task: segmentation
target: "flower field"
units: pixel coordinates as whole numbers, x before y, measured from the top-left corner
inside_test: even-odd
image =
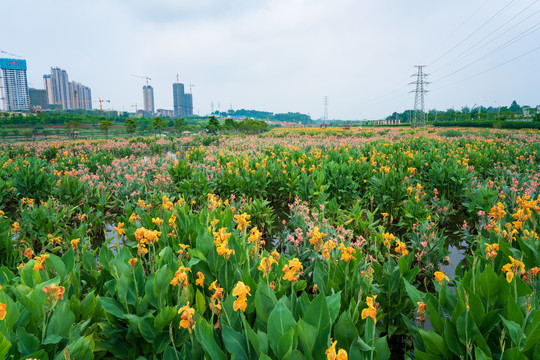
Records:
[[[540,131],[528,131],[373,128],[369,129],[283,129],[256,136],[226,135],[200,146],[194,138],[144,138],[0,144],[0,359],[337,359],[492,359],[540,359],[540,303],[537,292],[540,282]]]

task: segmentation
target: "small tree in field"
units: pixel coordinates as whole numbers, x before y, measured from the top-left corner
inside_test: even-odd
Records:
[[[79,130],[81,126],[80,124],[73,120],[66,124],[64,128],[69,138],[75,139],[78,135]]]
[[[124,123],[124,125],[128,134],[133,134],[136,130],[138,126],[138,123],[132,118],[127,118]]]
[[[159,116],[155,118],[152,123],[152,127],[161,135],[161,132],[166,129],[167,123]]]
[[[110,128],[113,124],[111,121],[107,120],[103,120],[98,123],[100,130],[106,135],[106,139],[108,139],[108,132]]]

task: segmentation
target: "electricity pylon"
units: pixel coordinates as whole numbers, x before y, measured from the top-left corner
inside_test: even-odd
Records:
[[[424,80],[429,75],[423,73],[423,68],[427,65],[415,65],[418,69],[418,73],[410,76],[416,76],[417,80],[408,84],[415,84],[417,89],[410,91],[415,93],[414,113],[413,117],[412,126],[415,127],[425,124],[425,111],[424,94],[429,91],[425,89],[425,85],[431,83]],[[418,113],[421,112],[421,114]]]

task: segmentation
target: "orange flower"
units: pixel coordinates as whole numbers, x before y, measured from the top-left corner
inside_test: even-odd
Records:
[[[248,238],[248,243],[256,242],[254,243],[258,246],[262,233],[258,231],[257,227],[255,227],[250,230],[251,234]]]
[[[326,350],[327,360],[347,360],[348,356],[345,350],[340,348],[336,355],[336,351],[335,347],[337,343],[337,341],[333,341],[335,342],[332,342],[330,347]]]
[[[441,285],[443,280],[449,281],[448,275],[447,277],[443,272],[439,271],[438,271],[434,273],[435,279]]]
[[[63,286],[58,286],[54,283],[51,284],[51,285],[43,287],[42,291],[46,294],[48,299],[49,303],[52,303],[60,299],[63,299],[63,297],[65,289]]]
[[[132,213],[129,219],[129,221],[133,223],[134,222],[142,219],[134,212],[135,213]]]
[[[0,321],[5,319],[6,314],[6,304],[0,303]]]
[[[32,249],[31,248],[27,248],[23,254],[25,254],[23,255],[29,259],[31,259],[34,253]]]
[[[71,241],[71,245],[74,250],[77,249],[78,245],[80,242],[80,238],[76,238],[72,240]]]
[[[194,309],[189,307],[189,302],[187,302],[187,304],[178,310],[178,314],[181,314],[181,318],[182,320],[180,321],[179,328],[183,328],[187,329],[191,333],[194,321],[193,317],[195,313]]]
[[[389,233],[383,233],[382,237],[383,237],[384,242],[383,242],[386,247],[389,248],[390,248],[391,244],[392,241],[395,240],[395,236],[393,234]]]
[[[494,258],[497,256],[497,252],[499,249],[499,245],[498,243],[492,244],[491,245],[486,243],[484,244],[487,246],[485,250],[486,254],[486,258],[489,260],[490,258]]]
[[[402,256],[404,256],[408,254],[409,252],[406,247],[406,244],[402,242],[399,240],[397,240],[395,246],[396,244],[395,250],[394,248],[395,252],[396,252]]]
[[[20,230],[20,224],[18,222],[14,222],[12,225],[12,232],[14,233],[18,233]]]
[[[284,279],[292,282],[296,282],[298,280],[299,276],[299,275],[295,273],[300,270],[303,270],[303,267],[298,258],[293,258],[295,259],[290,260],[288,265],[285,265],[282,270],[285,274],[283,277]]]
[[[277,264],[278,263],[271,254],[270,256],[262,258],[259,267],[258,265],[258,270],[263,271],[265,277],[266,277],[271,270],[273,264]]]
[[[345,260],[343,261],[348,262],[352,259],[355,259],[353,255],[354,255],[356,251],[354,248],[350,247],[345,247],[345,246],[342,242],[338,248],[341,252],[341,256],[340,260]]]
[[[128,261],[132,268],[134,269],[134,266],[135,268],[137,261],[138,263],[138,259],[136,258],[132,258]]]
[[[162,225],[163,221],[162,219],[158,218],[152,218],[152,222],[158,226],[159,228]]]
[[[42,254],[41,256],[37,256],[33,259],[37,262],[36,263],[33,268],[34,271],[43,270],[44,270],[44,268],[43,264],[45,261],[49,256],[48,254]]]
[[[223,288],[219,287],[218,283],[217,285],[217,280],[216,280],[210,285],[209,289],[210,291],[215,290],[214,294],[211,297],[211,302],[209,306],[212,312],[218,315],[220,314],[222,308],[221,304],[221,300],[223,297]]]
[[[186,249],[189,248],[189,245],[185,244],[179,244],[180,248],[181,249],[176,252],[178,253],[180,257],[183,257],[185,252],[187,255]]]
[[[244,214],[234,216],[237,224],[237,229],[240,230],[247,229],[250,223],[249,218],[250,220],[250,215],[243,213]]]
[[[361,315],[362,319],[367,319],[365,318],[369,317],[372,319],[375,324],[376,322],[377,308],[377,304],[375,303],[376,295],[372,296],[374,297],[367,297],[366,302],[368,306],[367,308],[363,309]]]
[[[331,251],[337,246],[336,242],[334,240],[331,240],[327,241],[323,244],[322,257],[327,260],[329,260]]]
[[[233,290],[232,294],[233,296],[237,296],[238,298],[234,301],[233,306],[234,311],[237,311],[239,309],[244,312],[247,306],[247,296],[250,295],[250,287],[246,285],[243,282],[239,281]]]
[[[502,267],[502,271],[507,273],[506,274],[506,278],[508,283],[510,283],[513,279],[515,275],[524,275],[525,273],[525,267],[524,263],[509,256],[511,262],[507,264],[506,264]]]
[[[124,223],[125,222],[121,222],[117,224],[119,225],[113,228],[119,237],[125,234]],[[133,213],[132,216],[137,214]],[[131,218],[130,219],[131,221]]]
[[[184,287],[190,286],[189,285],[189,284],[187,276],[187,271],[191,272],[191,269],[183,266],[180,266],[178,270],[176,271],[174,276],[170,283],[171,285],[175,286],[179,286],[180,283]]]
[[[327,237],[327,233],[322,233],[319,231],[319,227],[314,227],[313,231],[312,232],[312,236],[309,240],[310,243],[314,245],[316,251],[317,250],[318,252],[322,246],[322,240],[326,235]]]
[[[204,287],[204,280],[205,278],[203,273],[199,271],[197,274],[198,278],[196,281],[196,285],[198,285],[202,287]]]

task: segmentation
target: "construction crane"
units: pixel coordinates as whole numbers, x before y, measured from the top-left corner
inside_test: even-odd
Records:
[[[136,116],[138,112],[137,105],[137,104],[133,105],[130,106],[135,108],[135,112]]]
[[[149,84],[149,80],[150,82],[151,78],[147,76],[143,76],[132,74],[130,75],[132,76],[144,79],[146,80],[146,86],[150,85]]]
[[[100,110],[104,110],[102,108],[102,103],[104,102],[108,102],[110,105],[110,100],[102,100],[100,97],[98,101],[100,104]]]
[[[196,86],[192,84],[187,85],[189,86],[190,95],[192,92],[192,88]]]
[[[21,56],[6,52],[7,51],[0,50],[0,53],[8,55],[17,57],[22,59],[23,57]]]

